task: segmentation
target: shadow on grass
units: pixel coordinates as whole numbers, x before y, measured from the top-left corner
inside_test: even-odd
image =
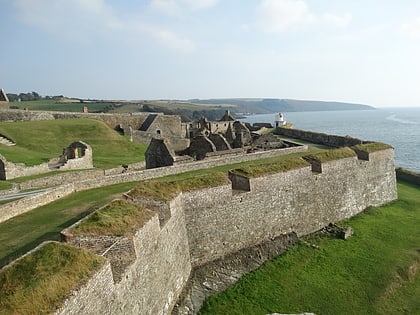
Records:
[[[45,241],[50,241],[52,240],[59,241],[60,237],[60,234],[56,232],[47,232],[36,239],[16,249],[15,251],[0,259],[0,268],[1,268],[25,254],[29,251],[33,249],[40,244]]]
[[[1,268],[22,256],[23,255],[32,250],[43,242],[46,241],[60,241],[60,232],[64,229],[72,225],[96,209],[91,208],[64,222],[57,226],[51,231],[46,232],[37,238],[17,248],[12,252],[4,257],[0,258],[0,268]]]

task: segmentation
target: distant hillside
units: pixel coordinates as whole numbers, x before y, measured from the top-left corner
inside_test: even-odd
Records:
[[[99,100],[72,98],[59,98],[58,96],[53,98],[44,98],[37,100],[33,100],[16,102],[10,102],[10,108],[17,109],[42,110],[49,111],[71,111],[80,112],[86,107],[89,112],[123,113],[142,112],[159,112],[168,115],[180,115],[182,122],[195,121],[205,116],[208,120],[218,120],[223,116],[226,110],[231,111],[234,116],[238,118],[246,114],[266,114],[280,112],[334,111],[347,110],[372,110],[374,107],[366,105],[338,102],[283,99],[271,98],[236,98],[214,99],[167,100],[133,100],[129,101],[121,100]]]
[[[316,111],[325,111],[348,110],[372,110],[376,108],[366,105],[348,103],[324,101],[290,100],[292,99],[242,99],[219,99],[197,100],[199,99],[190,100],[191,103],[207,105],[217,105],[222,106],[233,105],[238,106],[233,110],[236,112],[270,113],[277,112],[293,112]]]

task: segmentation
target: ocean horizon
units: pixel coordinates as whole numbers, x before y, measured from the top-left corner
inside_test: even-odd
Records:
[[[349,136],[365,140],[382,142],[392,145],[395,150],[395,163],[396,167],[401,167],[415,171],[420,173],[420,107],[396,107],[392,108],[379,108],[371,110],[322,111],[310,112],[283,112],[285,120],[291,123],[295,129],[299,129],[343,136]],[[251,123],[259,122],[274,123],[276,114],[261,114],[248,116],[239,120]]]

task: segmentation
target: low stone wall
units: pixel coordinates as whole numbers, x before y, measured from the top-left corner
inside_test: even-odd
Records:
[[[57,200],[70,194],[75,191],[74,184],[66,184],[49,190],[36,195],[17,200],[4,204],[0,206],[0,223],[5,221],[16,216],[24,213]]]
[[[85,118],[94,119],[102,121],[110,127],[114,129],[118,126],[122,126],[122,128],[129,125],[138,130],[150,113],[144,113],[144,115],[119,114],[95,113],[69,112],[41,111],[39,111],[7,110],[9,111],[0,112],[0,122],[29,121],[47,120],[64,119]]]
[[[335,147],[342,147],[353,146],[358,144],[367,143],[365,141],[347,136],[343,137],[343,136],[332,135],[321,133],[301,130],[297,129],[290,128],[276,127],[274,134],[281,135],[293,138],[300,139],[313,143]]]
[[[410,183],[417,185],[420,185],[420,173],[418,173],[405,169],[401,168],[397,168],[396,171],[396,173],[397,179],[409,182]]]
[[[91,179],[96,179],[104,176],[104,170],[96,169],[90,170],[65,172],[44,177],[30,180],[17,184],[17,188],[20,190],[29,190],[60,185],[69,183],[78,182]]]
[[[51,171],[47,162],[39,165],[31,166],[27,166],[22,163],[13,163],[8,161],[0,154],[0,180],[7,180],[22,177],[36,175],[46,173]]]

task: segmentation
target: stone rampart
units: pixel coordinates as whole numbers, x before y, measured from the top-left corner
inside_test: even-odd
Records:
[[[230,184],[181,193],[168,202],[148,202],[145,206],[150,206],[155,213],[132,237],[93,237],[87,236],[77,237],[71,236],[71,228],[64,232],[64,239],[76,246],[82,246],[107,258],[110,263],[99,271],[72,293],[56,314],[156,314],[169,314],[186,284],[192,269],[235,252],[270,240],[282,235],[294,233],[300,236],[316,231],[328,224],[353,216],[370,206],[379,206],[397,198],[395,173],[392,148],[368,154],[369,160],[360,160],[355,156],[324,162],[320,172],[312,172],[311,164],[291,170],[249,178],[244,177]],[[138,176],[138,174],[121,174],[124,176],[109,176],[109,180],[117,178],[127,180],[127,176]],[[171,167],[149,170],[160,175]],[[121,258],[128,254],[131,258],[121,264]],[[69,190],[78,188],[67,185]],[[246,190],[243,181],[248,181]],[[237,188],[235,183],[242,183]],[[103,295],[100,290],[107,290]],[[231,173],[230,178],[237,176]]]
[[[252,246],[285,233],[296,232],[299,236],[314,232],[329,224],[355,215],[369,206],[378,206],[396,199],[396,183],[393,162],[393,149],[372,153],[369,161],[362,161],[352,157],[323,163],[322,173],[313,173],[310,166],[260,177],[249,179],[248,189],[243,189],[243,182],[233,194],[229,186],[225,186],[183,194],[185,214],[193,267],[199,265],[243,248]]]
[[[91,298],[82,298],[78,296],[90,293],[82,288],[81,293],[75,293],[66,303],[64,308],[75,307],[83,309],[80,303],[98,304],[98,309],[102,310],[105,304],[111,310],[104,314],[169,314],[188,278],[192,269],[243,249],[248,248],[286,234],[295,233],[301,236],[314,232],[329,224],[356,215],[368,207],[382,205],[397,198],[395,174],[393,160],[393,148],[369,154],[369,160],[359,160],[356,156],[325,162],[320,173],[312,171],[310,165],[278,173],[249,178],[249,191],[236,189],[235,185],[225,185],[181,193],[169,202],[164,205],[165,209],[156,213],[144,226],[139,229],[133,238],[136,256],[132,263],[123,270],[120,276],[116,278],[113,268],[113,278],[112,297],[106,296],[98,301],[93,290]],[[76,238],[69,238],[70,242],[77,246],[84,246],[97,253],[103,251],[104,247],[112,247],[113,241],[92,239],[93,242],[80,241]],[[96,275],[84,286],[94,288],[103,286],[104,280]],[[167,212],[168,208],[170,214],[163,220],[159,220],[159,212]],[[105,244],[99,251],[94,248],[98,244]],[[112,257],[105,256],[110,260],[112,265]],[[109,280],[109,274],[103,276]],[[77,298],[78,304],[72,300]]]
[[[71,236],[71,227],[64,232],[64,238],[73,245],[85,247],[94,252],[101,253],[111,262],[111,268],[105,267],[97,273],[68,299],[57,314],[148,314],[152,315],[159,314],[169,314],[187,281],[191,271],[191,265],[181,197],[179,196],[169,202],[168,208],[171,209],[170,219],[161,225],[157,214],[144,224],[131,239],[134,249],[132,262],[122,270],[117,270],[122,255],[117,250],[120,244],[114,245],[114,237]],[[105,295],[101,297],[96,296],[98,287],[108,289]],[[116,272],[121,273],[116,278]],[[112,273],[110,278],[110,269]]]
[[[331,135],[323,133],[314,132],[295,129],[291,128],[277,127],[274,133],[278,135],[281,135],[293,138],[300,139],[313,143],[335,147],[342,147],[353,146],[359,144],[365,143],[365,141],[347,136],[343,137],[344,136]]]
[[[95,315],[96,314],[112,314],[111,309],[112,294],[114,288],[111,267],[109,261],[104,266],[93,275],[91,277],[89,281],[72,293],[72,299],[67,299],[59,310],[54,313],[57,315],[64,315],[87,314]]]
[[[298,146],[289,148],[245,154],[241,156],[231,156],[198,161],[189,163],[185,163],[167,167],[121,173],[116,174],[112,171],[110,175],[89,179],[91,178],[73,182],[70,184],[58,187],[52,188],[48,191],[32,197],[10,202],[6,204],[0,205],[0,223],[5,221],[13,217],[34,209],[39,207],[75,192],[116,184],[128,182],[132,182],[175,174],[223,165],[248,161],[306,151],[308,146]]]

